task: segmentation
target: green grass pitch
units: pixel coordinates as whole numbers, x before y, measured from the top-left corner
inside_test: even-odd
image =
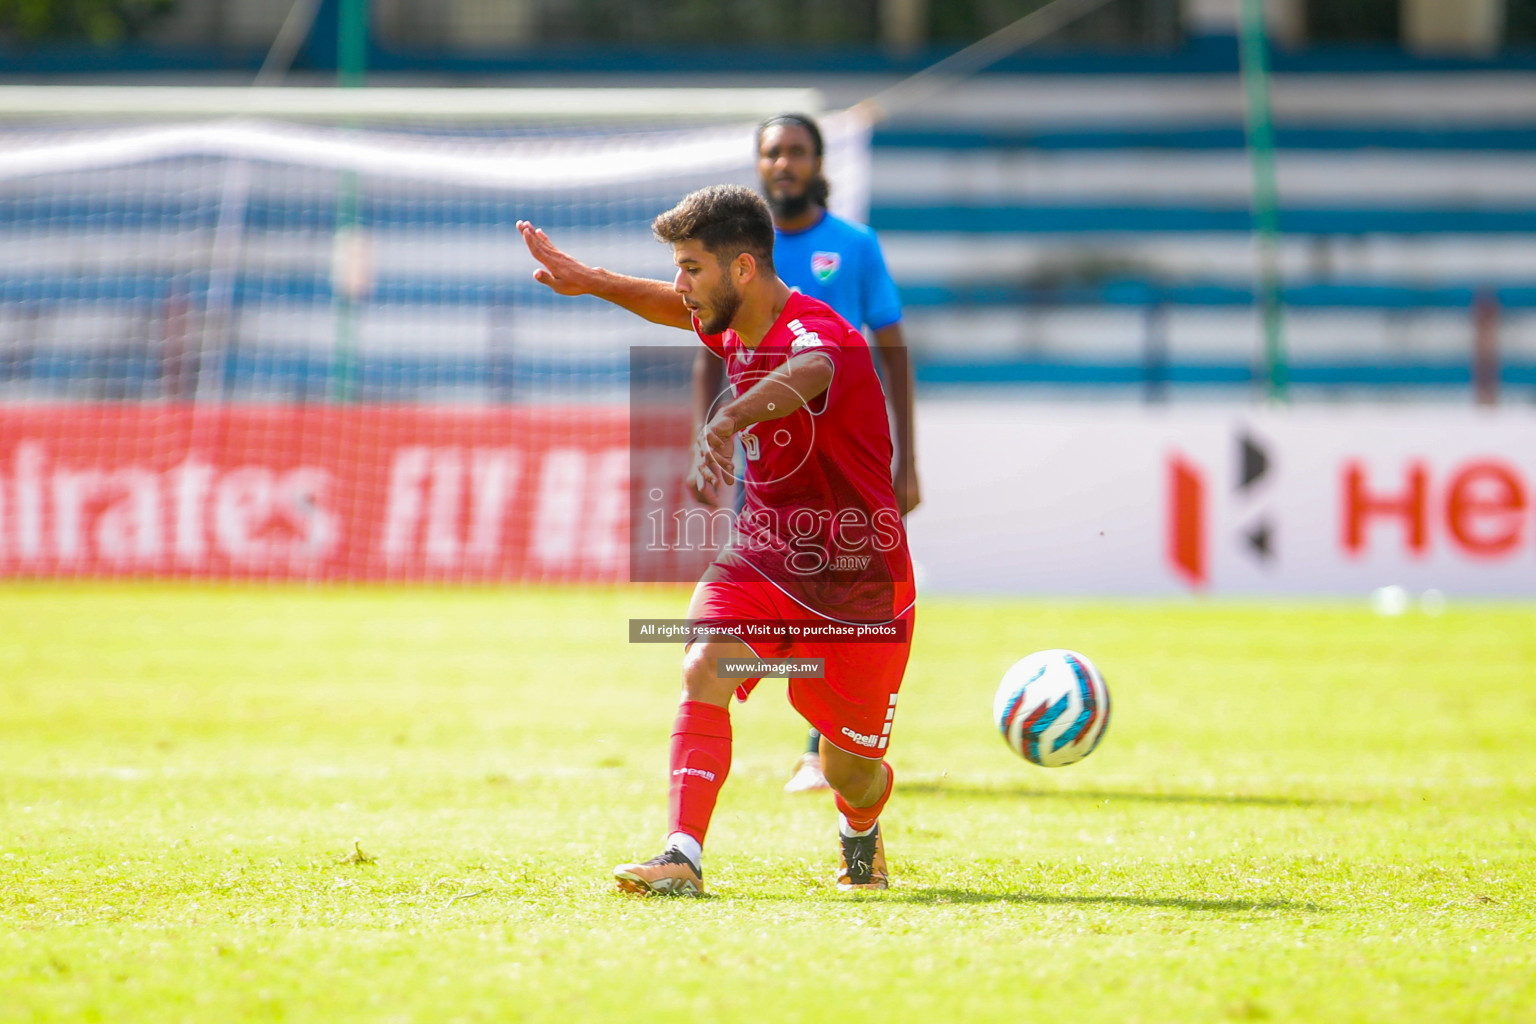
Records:
[[[899,784],[885,819],[894,886],[887,894],[837,895],[831,800],[780,792],[804,730],[773,682],[735,710],[736,757],[706,853],[707,900],[644,900],[611,892],[610,865],[656,852],[665,826],[666,746],[678,689],[678,647],[627,644],[627,618],[681,616],[687,592],[675,589],[405,589],[7,584],[0,600],[0,1021],[840,1021],[1533,1021],[1536,1006],[1536,606],[1484,605],[1385,619],[1351,603],[1094,603],[933,600],[924,602],[891,753]],[[1005,667],[1030,650],[1057,645],[1088,652],[1109,678],[1114,716],[1099,751],[1075,767],[1040,770],[1013,757],[990,726],[990,693]]]

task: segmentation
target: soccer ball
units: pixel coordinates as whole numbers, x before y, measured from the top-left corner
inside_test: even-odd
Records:
[[[1095,666],[1083,655],[1069,650],[1055,649],[1036,652],[1015,663],[1005,674],[994,696],[994,721],[1009,747],[1026,760],[1044,767],[1065,766],[1081,760],[1094,750],[1107,728],[1110,711],[1109,695],[1104,679]]]

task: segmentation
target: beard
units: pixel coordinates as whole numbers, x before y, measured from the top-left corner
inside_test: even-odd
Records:
[[[767,191],[765,197],[776,220],[793,220],[805,214],[812,205],[811,189],[808,188],[796,196],[783,192]]]
[[[719,334],[729,327],[739,309],[742,302],[741,293],[730,279],[726,278],[708,298],[709,319],[700,318],[700,328],[703,333],[711,335]]]

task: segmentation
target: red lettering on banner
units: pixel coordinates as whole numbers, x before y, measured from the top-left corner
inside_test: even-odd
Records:
[[[1455,474],[1448,486],[1446,497],[1446,517],[1449,534],[1458,544],[1473,555],[1495,557],[1509,553],[1520,545],[1525,525],[1526,495],[1518,474],[1505,464],[1489,460],[1469,464]]]
[[[1424,465],[1417,461],[1410,463],[1404,489],[1397,495],[1367,494],[1364,467],[1356,460],[1346,464],[1344,475],[1343,540],[1345,549],[1352,553],[1359,553],[1365,547],[1365,528],[1370,517],[1394,517],[1402,520],[1407,549],[1414,555],[1422,554],[1427,547],[1426,506],[1427,474]]]
[[[625,574],[629,524],[628,421],[623,407],[513,407],[470,409],[347,406],[206,408],[90,405],[0,408],[0,575],[154,575],[326,579],[620,579]]]
[[[1175,455],[1169,462],[1168,558],[1193,586],[1207,582],[1204,483],[1198,468]]]

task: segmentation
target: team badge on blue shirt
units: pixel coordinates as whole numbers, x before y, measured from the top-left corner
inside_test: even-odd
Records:
[[[891,279],[872,230],[826,213],[817,224],[800,232],[785,232],[775,229],[774,263],[783,282],[829,305],[852,324],[878,330],[901,319],[901,302],[896,286]]]
[[[811,267],[814,275],[819,282],[825,283],[831,280],[837,273],[841,265],[841,254],[834,252],[817,251],[812,254]]]

